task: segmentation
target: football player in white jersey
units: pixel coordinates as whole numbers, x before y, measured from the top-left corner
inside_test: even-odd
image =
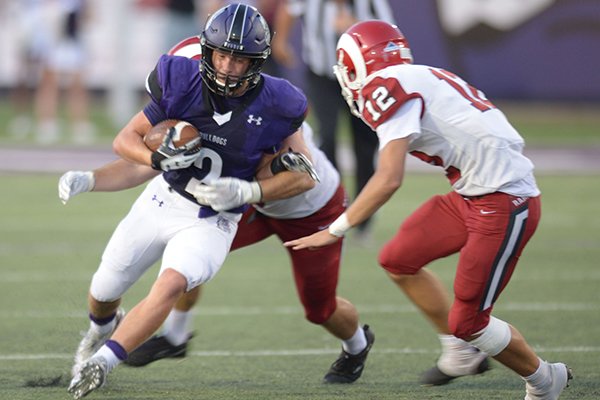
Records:
[[[367,356],[374,341],[374,334],[368,325],[359,327],[357,310],[352,303],[336,294],[342,247],[340,240],[336,245],[326,247],[318,251],[293,251],[289,250],[298,294],[305,309],[305,316],[310,322],[321,325],[333,335],[342,341],[342,352],[323,378],[325,383],[352,383],[361,376]],[[232,251],[261,241],[274,234],[284,241],[312,232],[320,226],[327,226],[345,210],[347,200],[339,174],[324,154],[314,143],[310,126],[305,122],[302,126],[302,132],[313,162],[315,175],[319,180],[312,189],[286,199],[276,200],[254,205],[244,213],[238,225],[238,230],[231,246]],[[200,296],[200,286],[183,294],[167,318],[159,335],[153,337],[129,355],[125,363],[131,366],[143,366],[162,358],[175,358],[185,356],[188,342],[191,336],[192,309]],[[68,171],[59,180],[59,197],[65,204],[72,196],[89,191],[117,191],[137,186],[158,173],[151,168],[127,162],[121,159],[92,171]],[[94,277],[94,282],[102,284],[103,288],[96,287],[95,292],[100,291],[110,298],[120,298],[122,283],[136,281],[140,275],[124,271],[120,274],[108,274],[106,270],[99,270]],[[269,167],[257,173],[257,179],[268,178],[271,174]],[[118,303],[113,301],[113,308],[118,307]],[[294,168],[293,161],[287,168]]]
[[[422,383],[430,385],[444,384],[459,376],[472,375],[482,371],[482,361],[488,354],[521,376],[526,382],[526,399],[557,399],[571,378],[571,370],[564,363],[549,363],[539,358],[515,327],[491,315],[494,303],[510,279],[521,252],[537,227],[540,217],[540,194],[533,175],[533,163],[522,154],[524,142],[502,113],[479,91],[451,72],[425,65],[413,65],[411,51],[405,37],[395,25],[373,20],[355,24],[340,37],[337,48],[338,61],[334,70],[352,113],[370,126],[379,138],[379,158],[376,171],[354,202],[328,229],[284,244],[294,249],[318,248],[337,242],[347,231],[375,213],[402,184],[407,153],[444,168],[453,190],[447,194],[435,196],[426,202],[403,222],[398,232],[380,251],[379,262],[393,280],[429,319],[438,330],[443,351],[435,367],[422,375]],[[460,253],[454,284],[454,301],[450,303],[439,279],[423,268],[432,261],[455,253]]]

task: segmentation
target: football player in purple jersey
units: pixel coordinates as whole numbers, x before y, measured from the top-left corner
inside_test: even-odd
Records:
[[[374,341],[374,332],[366,325],[360,328],[357,311],[352,303],[336,294],[342,249],[342,240],[335,244],[318,250],[294,251],[288,250],[292,266],[294,281],[308,321],[322,326],[333,335],[342,341],[342,352],[324,377],[324,383],[352,383],[361,376],[366,359]],[[273,235],[283,241],[312,232],[320,226],[327,226],[344,211],[347,200],[339,173],[312,139],[312,128],[304,122],[302,131],[313,159],[312,165],[319,179],[314,188],[292,197],[253,205],[243,215],[231,247],[231,251],[257,243]],[[192,314],[191,310],[199,298],[201,285],[182,295],[164,323],[161,331],[131,353],[125,363],[131,366],[140,367],[163,358],[178,358],[186,355],[191,334]],[[149,167],[130,163],[120,159],[91,171],[68,171],[59,180],[59,197],[65,203],[73,196],[86,192],[118,191],[136,186],[157,173]],[[301,162],[286,163],[286,170],[302,170]],[[256,178],[260,180],[270,176],[259,171]]]
[[[114,152],[129,162],[151,167],[162,173],[147,186],[113,234],[103,254],[101,263],[92,280],[89,298],[91,326],[77,351],[69,392],[78,400],[103,385],[109,372],[127,358],[127,354],[144,342],[158,329],[182,294],[213,278],[222,265],[229,251],[243,212],[250,204],[292,196],[313,187],[315,182],[305,173],[279,174],[259,182],[254,180],[255,172],[271,164],[272,173],[278,172],[280,155],[290,149],[309,156],[300,128],[307,110],[307,101],[303,93],[285,80],[261,74],[261,68],[270,53],[270,31],[262,15],[254,8],[241,4],[232,4],[221,9],[211,16],[200,36],[203,58],[199,60],[163,55],[147,79],[146,85],[151,101],[125,125],[113,142]],[[175,147],[168,134],[158,150],[153,152],[146,147],[142,139],[152,126],[166,119],[184,120],[194,125],[201,134],[203,144]],[[148,295],[123,318],[117,310],[121,296],[141,274],[162,257],[160,274]]]

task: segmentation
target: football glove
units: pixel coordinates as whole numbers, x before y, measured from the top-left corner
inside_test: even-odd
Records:
[[[58,195],[63,204],[66,204],[70,198],[78,194],[91,191],[95,185],[95,179],[92,171],[68,171],[60,177],[58,185]]]
[[[175,148],[173,142],[173,137],[176,133],[176,128],[170,128],[165,136],[161,145],[156,151],[152,153],[151,160],[151,165],[153,169],[158,170],[167,171],[186,168],[192,165],[196,160],[200,154],[200,148],[201,138],[199,137],[194,139],[183,145]]]
[[[285,170],[297,172],[303,172],[308,173],[311,178],[315,181],[320,182],[320,179],[311,161],[304,155],[298,152],[294,152],[290,150],[289,152],[283,153],[274,159],[271,164],[271,173],[276,174]]]
[[[262,191],[258,181],[250,182],[236,178],[228,177],[223,178],[218,178],[209,184],[196,186],[190,192],[200,204],[209,205],[214,211],[223,211],[232,209],[248,203],[250,204],[260,202],[262,197]]]

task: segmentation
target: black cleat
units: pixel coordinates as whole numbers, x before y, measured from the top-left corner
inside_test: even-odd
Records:
[[[343,350],[338,358],[331,366],[324,378],[324,383],[343,383],[341,384],[351,383],[357,380],[361,375],[364,369],[365,362],[373,344],[375,339],[374,333],[369,329],[369,325],[364,325],[362,329],[363,329],[367,342],[366,348],[358,354],[354,355],[350,354]]]
[[[420,378],[420,384],[424,386],[437,386],[444,385],[449,383],[453,380],[462,376],[468,376],[464,375],[454,376],[448,375],[441,371],[436,365],[422,374]],[[482,353],[479,355],[482,357],[472,374],[468,375],[476,375],[484,373],[490,369],[489,361],[489,357],[488,357]]]
[[[173,345],[163,336],[154,336],[148,340],[128,355],[128,358],[123,362],[127,365],[134,367],[141,367],[158,360],[165,358],[181,358],[186,357],[187,345],[192,336],[191,334],[187,341],[180,345]]]

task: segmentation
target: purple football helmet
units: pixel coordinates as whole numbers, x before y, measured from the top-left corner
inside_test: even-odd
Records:
[[[200,36],[202,55],[200,65],[201,77],[210,90],[222,96],[229,96],[246,82],[249,82],[248,89],[252,88],[259,82],[261,69],[271,51],[270,47],[271,37],[269,27],[263,16],[253,7],[242,4],[230,4],[217,11],[209,18],[203,31]],[[213,50],[218,50],[237,56],[251,59],[251,63],[245,74],[231,79],[227,77],[224,84],[217,80],[217,73],[212,62]]]

